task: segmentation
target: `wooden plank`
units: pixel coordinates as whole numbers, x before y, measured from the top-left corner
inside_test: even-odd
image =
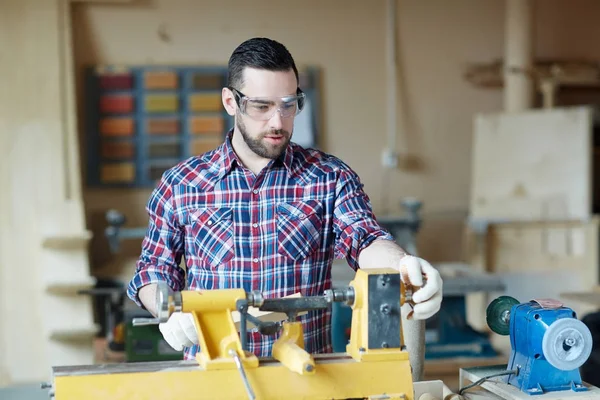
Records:
[[[132,118],[105,118],[100,121],[100,131],[103,136],[132,136],[134,133],[135,126],[134,122]]]
[[[134,181],[135,177],[135,167],[133,163],[121,163],[105,164],[101,165],[101,181],[107,183],[129,183]]]
[[[216,92],[214,93],[210,93],[194,94],[189,96],[189,107],[190,111],[201,112],[206,111],[210,112],[215,111],[222,111],[222,101],[220,92]]]
[[[171,71],[149,71],[144,74],[144,85],[146,89],[176,89],[178,86],[178,77],[176,73]]]
[[[473,260],[472,265],[495,274],[501,278],[506,287],[505,291],[484,295],[471,295],[467,297],[467,319],[475,329],[484,329],[488,326],[485,321],[485,307],[498,295],[509,295],[524,303],[534,298],[556,298],[575,310],[580,318],[595,310],[594,306],[561,296],[565,292],[577,292],[591,290],[599,283],[599,237],[600,220],[596,217],[588,221],[516,222],[490,224],[486,230],[469,230],[467,242],[479,244],[467,247],[466,259],[468,263]]]
[[[180,129],[180,124],[178,119],[172,118],[150,118],[146,120],[146,133],[153,135],[174,135],[179,133]]]
[[[459,357],[447,359],[438,359],[427,360],[424,364],[423,380],[434,380],[438,379],[443,381],[447,385],[449,389],[455,392],[459,390],[460,383],[459,380],[459,372],[461,368],[464,368],[478,366],[484,366],[504,364],[508,361],[507,357],[501,356],[496,357]]]
[[[193,134],[222,134],[224,127],[224,121],[222,116],[195,116],[190,118],[190,132]]]
[[[488,220],[556,220],[585,219],[591,216],[592,193],[591,172],[592,144],[591,140],[592,124],[592,109],[584,107],[548,110],[536,110],[511,114],[488,114],[476,116],[474,130],[472,190],[470,205],[472,218]]]
[[[498,377],[486,381],[474,388],[483,389],[487,395],[483,398],[514,400],[531,400],[532,396],[519,390],[516,386],[509,385],[503,381],[504,377]],[[600,388],[589,385],[585,385],[590,390],[581,392],[576,392],[568,390],[555,392],[547,392],[540,396],[540,398],[552,400],[567,399],[575,399],[579,400],[600,399]],[[460,370],[460,376],[461,384],[474,383],[487,376],[505,371],[506,365],[497,366],[466,368]],[[478,398],[483,394],[481,390],[472,398],[467,390],[465,393],[467,399]]]
[[[177,95],[148,95],[145,99],[145,110],[150,113],[157,112],[159,113],[164,112],[176,112],[179,108],[179,101]]]

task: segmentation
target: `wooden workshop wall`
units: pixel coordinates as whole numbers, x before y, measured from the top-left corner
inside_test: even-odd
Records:
[[[93,363],[92,335],[94,330],[89,299],[75,294],[76,288],[90,285],[87,245],[87,238],[79,177],[79,164],[75,124],[74,89],[71,68],[72,57],[64,57],[69,51],[69,23],[61,0],[1,0],[0,5],[0,203],[0,381],[0,386],[12,383],[34,382],[49,379],[52,365]]]
[[[435,262],[460,259],[462,222],[467,214],[470,193],[472,120],[475,113],[502,110],[502,91],[475,88],[463,79],[466,66],[472,62],[490,62],[503,56],[504,1],[455,0],[399,0],[398,29],[400,101],[397,150],[403,155],[400,170],[386,171],[381,165],[381,151],[386,146],[385,1],[339,0],[297,2],[222,0],[191,1],[177,0],[134,1],[132,5],[78,4],[74,14],[76,61],[78,67],[91,63],[226,63],[232,49],[244,39],[254,36],[270,36],[285,43],[299,63],[322,66],[324,73],[324,130],[321,142],[325,150],[345,159],[361,175],[377,213],[398,213],[400,196],[414,196],[423,199],[425,223],[419,239],[421,254]],[[600,12],[600,3],[593,0],[537,1],[535,53],[540,57],[566,57],[600,59],[600,50],[593,40],[600,32],[594,16]],[[86,190],[85,195],[91,224],[95,231],[103,227],[103,211],[109,206],[118,208],[127,214],[133,226],[146,224],[144,206],[149,190]],[[127,276],[139,250],[139,242],[130,243],[117,258],[107,256],[105,244],[95,243],[94,264],[98,273],[120,271],[123,262],[128,262]]]

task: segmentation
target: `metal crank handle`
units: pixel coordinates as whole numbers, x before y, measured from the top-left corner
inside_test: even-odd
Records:
[[[135,326],[141,326],[156,325],[160,323],[160,319],[156,318],[133,318],[132,321],[132,325]]]
[[[251,400],[255,400],[256,397],[250,384],[245,373],[242,363],[237,353],[234,349],[229,349],[229,355],[234,358],[235,363],[237,368],[240,373],[243,382],[249,399]]]

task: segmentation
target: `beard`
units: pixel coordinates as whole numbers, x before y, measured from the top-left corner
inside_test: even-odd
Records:
[[[281,129],[260,133],[257,138],[252,138],[249,134],[245,125],[238,114],[236,121],[236,126],[240,133],[244,141],[251,151],[262,158],[271,159],[276,159],[285,151],[291,139],[291,132]],[[273,144],[265,142],[264,140],[267,135],[283,135],[283,141],[279,144]]]

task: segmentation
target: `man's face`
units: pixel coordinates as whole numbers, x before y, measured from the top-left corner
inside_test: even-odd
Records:
[[[274,159],[280,156],[285,150],[291,139],[293,131],[294,115],[283,118],[278,110],[271,118],[266,120],[256,120],[242,113],[236,107],[235,116],[235,124],[245,143],[250,150],[260,157],[267,159]],[[296,76],[293,71],[277,72],[248,68],[244,69],[244,82],[239,91],[249,98],[278,98],[295,95],[297,88]]]

